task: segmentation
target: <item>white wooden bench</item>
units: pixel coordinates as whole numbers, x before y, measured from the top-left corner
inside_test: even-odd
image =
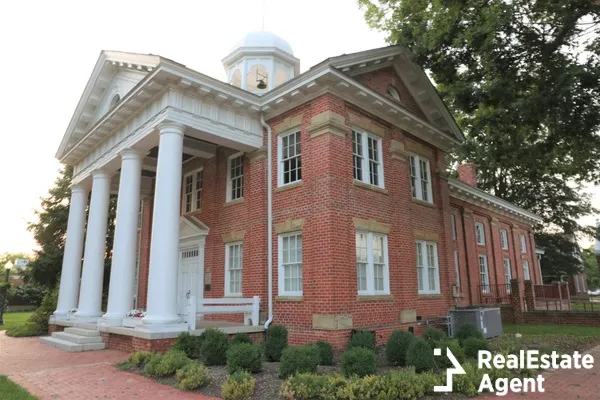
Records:
[[[260,296],[255,296],[251,298],[205,298],[199,301],[199,306],[197,312],[198,315],[215,314],[235,314],[244,313],[244,325],[250,325],[250,321],[254,327],[259,325]]]

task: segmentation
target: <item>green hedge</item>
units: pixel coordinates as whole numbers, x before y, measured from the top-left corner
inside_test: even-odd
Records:
[[[426,340],[422,338],[415,338],[412,342],[407,352],[407,356],[406,361],[407,365],[412,366],[416,369],[417,372],[421,372],[431,370],[435,368],[435,363],[432,348]]]
[[[355,347],[347,350],[343,353],[341,363],[342,370],[347,377],[355,375],[361,377],[373,374],[376,372],[376,365],[377,357],[374,351],[363,347]]]
[[[287,347],[282,353],[279,366],[279,378],[286,378],[296,373],[316,372],[320,359],[318,348],[314,345],[306,345],[302,346]]]
[[[267,330],[266,334],[265,349],[265,353],[267,360],[272,361],[279,361],[281,357],[283,351],[288,345],[288,331],[286,327],[281,325],[271,325]]]
[[[209,366],[216,365],[225,365],[227,360],[227,352],[229,344],[227,333],[211,328],[204,331],[200,336],[200,356],[204,363]]]
[[[317,348],[319,353],[320,358],[319,365],[333,365],[333,358],[334,354],[332,345],[325,341],[318,341],[314,344]]]
[[[226,382],[221,388],[221,394],[224,400],[250,400],[254,392],[255,384],[255,379],[247,372],[238,372],[231,375]]]
[[[237,343],[230,346],[227,352],[227,364],[229,373],[232,374],[239,371],[246,371],[252,373],[260,372],[262,369],[262,352],[259,344]]]
[[[352,335],[348,344],[347,349],[358,347],[362,347],[374,351],[376,350],[376,339],[374,331],[360,330],[356,330]]]
[[[386,345],[386,358],[389,363],[399,366],[406,366],[406,357],[408,349],[410,345],[414,339],[414,335],[408,331],[404,331],[396,330],[398,331],[393,331]]]

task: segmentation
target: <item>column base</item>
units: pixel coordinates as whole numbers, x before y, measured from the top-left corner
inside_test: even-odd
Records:
[[[109,326],[118,327],[123,326],[123,319],[122,317],[112,318],[106,318],[106,314],[100,318],[97,319],[98,326]]]
[[[140,332],[155,333],[178,332],[182,332],[190,330],[187,323],[156,324],[146,325],[145,323],[136,327],[135,330]]]
[[[61,311],[57,310],[50,316],[50,320],[53,321],[62,321],[69,320],[71,315],[68,311]]]
[[[177,324],[181,323],[182,319],[181,317],[175,314],[171,315],[158,315],[149,315],[145,316],[142,320],[144,325],[158,325],[173,324]]]
[[[71,320],[74,320],[78,322],[92,322],[96,323],[101,316],[102,316],[102,312],[83,312],[79,311],[72,315]]]

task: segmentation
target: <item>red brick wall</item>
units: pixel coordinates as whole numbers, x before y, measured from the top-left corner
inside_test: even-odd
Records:
[[[63,332],[65,327],[60,325],[49,325],[48,328],[48,335],[52,335],[52,333],[57,332]]]
[[[524,312],[523,315],[524,323],[531,324],[554,324],[567,325],[590,326],[600,326],[600,312],[580,312],[558,311],[532,311],[528,312]]]

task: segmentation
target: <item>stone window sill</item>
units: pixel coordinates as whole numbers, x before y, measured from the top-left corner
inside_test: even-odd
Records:
[[[299,302],[303,301],[303,296],[276,296],[274,300],[280,302]]]
[[[355,180],[353,180],[353,185],[357,187],[359,187],[383,194],[388,194],[388,192],[386,189],[373,185],[365,183],[361,181]]]
[[[411,197],[411,201],[416,204],[432,208],[436,208],[436,204],[432,203],[426,201]]]
[[[239,198],[241,199],[232,200],[224,203],[223,207],[227,207],[243,203],[244,199],[245,198]]]
[[[302,180],[281,186],[275,189],[275,191],[276,193],[285,191],[291,189],[301,186],[302,186],[303,182]]]
[[[358,295],[356,299],[358,301],[391,301],[395,298],[391,295]]]
[[[440,294],[419,294],[418,297],[419,300],[429,300],[440,299],[444,299],[444,296]]]

